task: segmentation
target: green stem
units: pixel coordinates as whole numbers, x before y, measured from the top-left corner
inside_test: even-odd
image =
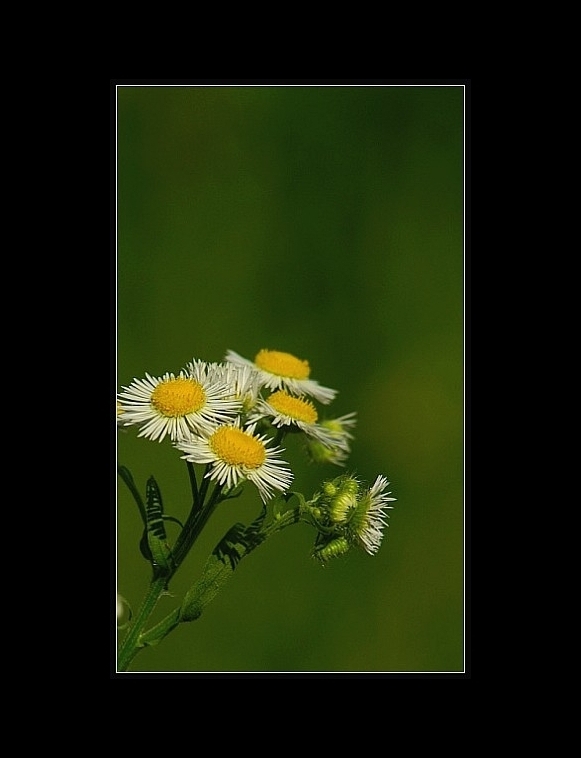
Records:
[[[193,497],[193,507],[197,507],[199,503],[199,494],[196,477],[195,469],[194,464],[187,460],[187,465]]]
[[[298,506],[285,512],[276,520],[267,527],[264,530],[265,539],[271,536],[275,533],[301,520],[301,508]]]
[[[143,601],[139,611],[126,636],[119,650],[118,659],[118,665],[119,671],[126,671],[131,661],[150,639],[160,639],[172,630],[179,622],[179,609],[173,612],[145,635],[143,629],[157,602],[167,587],[169,582],[189,552],[200,533],[221,500],[222,485],[217,483],[205,508],[201,501],[197,510],[195,504],[179,536],[172,554],[173,560],[173,568],[170,573],[152,580],[148,592]]]
[[[156,625],[152,627],[146,632],[142,634],[140,638],[144,646],[157,644],[180,623],[181,608],[177,608]]]
[[[204,504],[209,486],[209,478],[205,476],[198,488],[193,467],[188,463],[188,468],[194,501],[189,515],[172,552],[173,564],[171,571],[163,576],[155,577],[151,582],[147,593],[120,647],[118,657],[118,671],[126,671],[133,659],[143,647],[157,643],[174,629],[182,620],[192,620],[198,616],[182,617],[182,608],[176,609],[145,633],[144,628],[160,597],[166,590],[170,581],[188,554],[202,530],[219,503],[225,499],[222,493],[223,485],[216,484],[208,502]],[[268,526],[263,528],[259,539],[248,545],[240,557],[247,554],[273,534],[301,519],[301,508],[297,507],[284,513]],[[196,611],[197,615],[216,594],[218,585],[207,588],[202,581],[199,600],[195,595],[194,600],[200,609]],[[225,581],[234,569],[234,565],[228,570],[228,563],[217,567],[224,575],[220,582]],[[284,435],[284,430],[279,430],[280,440]]]
[[[157,644],[179,624],[184,621],[192,621],[199,617],[204,609],[214,598],[218,593],[223,585],[233,574],[237,564],[231,564],[229,558],[217,558],[215,550],[206,565],[206,573],[190,591],[189,606],[185,611],[185,618],[183,615],[184,607],[174,610],[155,626],[142,635],[141,640],[143,644],[152,645]],[[259,538],[254,540],[252,544],[245,547],[240,554],[239,560],[248,555],[268,538],[285,528],[301,520],[301,510],[299,506],[284,513],[272,523],[261,530]],[[192,606],[196,606],[196,612],[192,613]]]
[[[210,480],[207,474],[209,473],[211,464],[207,464],[204,473],[200,487],[199,498],[200,496],[200,506],[202,505],[205,499],[207,492]]]
[[[135,618],[119,650],[118,659],[118,667],[119,671],[126,671],[131,661],[143,646],[139,639],[144,626],[160,597],[166,589],[167,583],[167,577],[159,577],[151,582],[149,589]]]
[[[195,512],[193,508],[180,534],[172,552],[175,566],[170,576],[173,576],[187,555],[217,505],[220,501],[220,494],[223,486],[217,484],[208,503]]]

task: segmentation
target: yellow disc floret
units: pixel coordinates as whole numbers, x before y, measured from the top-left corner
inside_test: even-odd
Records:
[[[261,369],[277,376],[299,380],[303,380],[308,378],[310,374],[310,367],[308,361],[299,359],[291,354],[284,352],[262,349],[256,356],[254,361],[256,366]]]
[[[294,420],[313,424],[317,421],[318,415],[313,403],[309,401],[294,397],[282,390],[273,393],[269,396],[268,401],[269,405],[279,413],[286,415]]]
[[[151,403],[163,416],[175,418],[196,412],[203,407],[206,401],[206,394],[202,386],[194,380],[186,377],[171,378],[161,381],[151,393]]]
[[[209,440],[209,444],[216,456],[226,463],[232,466],[243,466],[254,469],[260,467],[266,459],[266,452],[263,444],[260,440],[241,430],[233,427],[221,427],[214,432]]]

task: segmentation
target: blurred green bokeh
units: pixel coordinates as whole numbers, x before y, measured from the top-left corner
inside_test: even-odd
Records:
[[[313,378],[340,391],[329,410],[336,416],[357,410],[358,423],[348,468],[370,483],[382,472],[397,500],[382,547],[375,557],[356,550],[322,568],[309,556],[315,532],[301,523],[274,537],[242,563],[230,583],[195,623],[182,625],[157,647],[138,654],[131,671],[182,672],[462,672],[464,668],[464,88],[459,86],[161,87],[120,86],[117,90],[117,376],[119,389],[134,378],[179,371],[192,358],[218,362],[230,348],[251,359],[262,348],[286,351],[309,360]],[[143,491],[147,477],[154,474],[162,489],[167,512],[184,520],[190,500],[186,466],[167,440],[160,444],[146,441],[130,429],[118,435],[118,462],[128,467]],[[154,620],[176,607],[218,540],[235,521],[250,522],[261,509],[256,489],[250,488],[241,499],[224,504],[212,518],[192,554],[171,583],[172,597],[162,598]],[[136,611],[149,580],[149,567],[139,553],[140,521],[136,505],[118,480],[118,588]],[[322,480],[342,473],[340,468],[309,466],[298,448],[289,450],[297,489],[310,496]]]

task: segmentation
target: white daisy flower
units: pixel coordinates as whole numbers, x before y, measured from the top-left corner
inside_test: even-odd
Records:
[[[339,466],[345,466],[350,452],[349,448],[341,446],[337,443],[334,447],[330,447],[314,439],[307,439],[305,442],[305,450],[308,457],[312,463],[319,464],[331,464]]]
[[[390,516],[385,512],[394,507],[387,504],[397,499],[387,496],[392,493],[385,491],[389,483],[384,476],[379,475],[373,485],[361,496],[357,498],[357,502],[349,521],[349,531],[360,543],[367,552],[372,555],[378,551],[383,538],[383,530],[388,525],[386,519]]]
[[[318,413],[313,403],[309,400],[303,398],[295,397],[284,390],[278,390],[265,399],[259,400],[255,409],[248,420],[253,421],[268,417],[272,425],[280,428],[285,426],[297,429],[329,448],[334,448],[338,437],[334,432],[317,423]]]
[[[315,441],[308,441],[306,447],[307,453],[313,462],[318,463],[330,463],[335,465],[344,466],[347,459],[351,451],[350,441],[354,438],[349,429],[353,428],[356,424],[356,412],[353,412],[334,419],[323,419],[320,423],[323,428],[331,433],[333,441],[333,446],[325,446]]]
[[[261,349],[253,361],[244,358],[232,350],[228,350],[225,360],[232,363],[249,366],[258,372],[261,384],[271,390],[284,389],[295,395],[307,394],[324,404],[330,403],[337,394],[336,390],[321,386],[318,382],[310,379],[310,366],[308,361],[299,359],[290,353]]]
[[[259,398],[260,386],[259,376],[256,370],[247,365],[237,364],[226,362],[220,366],[225,383],[231,388],[231,397],[241,403],[242,408],[242,412],[247,413],[253,409]]]
[[[172,441],[198,433],[209,432],[218,425],[230,421],[240,409],[240,402],[227,396],[230,391],[221,374],[216,368],[201,361],[196,361],[189,365],[187,372],[182,370],[177,377],[171,372],[155,379],[146,373],[145,379],[136,379],[119,394],[124,426],[137,425],[142,426],[139,435],[161,442],[167,434]]]
[[[266,436],[255,435],[255,423],[241,430],[238,418],[232,424],[222,425],[210,432],[198,437],[194,436],[177,442],[175,446],[186,454],[181,457],[193,463],[212,464],[206,476],[229,489],[236,486],[242,480],[248,479],[257,487],[262,501],[265,502],[273,497],[277,491],[283,492],[287,490],[294,478],[287,463],[279,458],[282,448],[269,448],[266,443]]]
[[[347,430],[354,428],[357,422],[356,417],[356,411],[334,419],[327,419],[321,420],[321,425],[344,440],[351,440],[355,437]]]

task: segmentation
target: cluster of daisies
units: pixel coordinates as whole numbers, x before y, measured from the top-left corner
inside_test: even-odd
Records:
[[[289,488],[294,477],[289,464],[282,459],[280,443],[286,433],[302,433],[307,453],[313,461],[343,465],[349,454],[356,413],[350,413],[338,418],[320,419],[315,403],[328,405],[338,393],[310,378],[310,363],[285,352],[263,349],[250,361],[230,349],[221,363],[210,363],[194,359],[177,374],[167,373],[160,377],[136,378],[117,395],[117,423],[119,427],[138,426],[140,436],[160,442],[167,436],[188,462],[207,465],[206,477],[229,489],[246,479],[257,487],[263,503]],[[377,528],[384,525],[373,513],[386,506],[383,479],[381,487],[376,483],[369,523],[362,533],[375,535],[370,546],[376,550],[382,538]]]
[[[336,419],[320,420],[313,400],[325,405],[333,400],[337,392],[310,379],[310,364],[286,352],[261,350],[252,362],[229,350],[222,363],[209,363],[195,359],[177,374],[167,373],[160,377],[145,376],[122,388],[117,399],[117,424],[124,427],[136,425],[140,428],[139,435],[160,442],[167,436],[188,462],[210,464],[209,477],[228,488],[246,478],[257,486],[263,502],[288,489],[293,478],[289,465],[279,457],[284,449],[272,444],[272,438],[260,433],[262,429],[278,431],[277,438],[281,441],[284,432],[303,432],[306,442],[306,450],[313,460],[343,465],[350,451],[351,430],[355,424],[355,412]]]

